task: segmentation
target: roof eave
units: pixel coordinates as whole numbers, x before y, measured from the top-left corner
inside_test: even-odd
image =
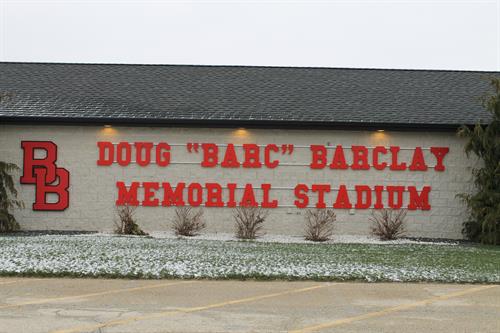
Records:
[[[240,127],[255,128],[294,129],[320,129],[359,130],[373,130],[418,131],[455,131],[461,124],[425,123],[400,123],[378,122],[349,122],[341,121],[337,122],[333,121],[328,122],[324,121],[270,120],[244,120],[222,119],[162,119],[140,118],[108,118],[74,117],[70,118],[64,117],[38,117],[0,116],[0,122],[13,124],[48,125],[104,125],[109,124],[113,125],[140,126],[185,127],[207,127],[230,128]],[[474,124],[464,124],[469,126]]]

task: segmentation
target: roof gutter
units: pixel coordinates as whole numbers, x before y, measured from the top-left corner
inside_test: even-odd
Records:
[[[348,130],[371,130],[418,131],[456,131],[460,125],[456,124],[423,123],[399,123],[377,122],[341,122],[307,121],[267,120],[235,120],[225,119],[221,120],[207,119],[170,119],[130,118],[105,118],[77,117],[73,118],[53,117],[32,117],[0,116],[0,122],[7,124],[40,125],[49,125],[90,126],[112,124],[110,125],[135,126],[172,127],[191,127],[200,128],[204,127],[225,128],[235,128],[239,127],[254,128],[287,129]]]

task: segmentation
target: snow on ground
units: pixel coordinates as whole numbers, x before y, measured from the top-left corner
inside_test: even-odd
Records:
[[[322,243],[325,244],[387,244],[417,244],[440,245],[458,245],[459,241],[453,242],[438,242],[422,241],[406,238],[388,241],[383,241],[377,238],[371,236],[353,235],[335,235],[332,239]],[[305,240],[303,236],[296,236],[276,235],[266,234],[254,240],[257,242],[272,243],[315,244],[315,242]],[[199,240],[234,241],[239,241],[232,233],[204,233],[190,238]],[[150,236],[154,238],[168,238],[166,239],[179,238],[173,232],[167,231],[158,231],[156,232],[151,232]]]
[[[197,239],[178,239],[165,234],[163,238],[118,236],[98,234],[88,235],[21,235],[0,237],[0,275],[30,275],[156,278],[266,278],[340,280],[389,281],[487,282],[500,284],[500,251],[495,248],[468,246],[440,246],[424,244],[349,244],[335,243],[331,244],[271,243],[262,241],[221,241],[225,236],[217,235],[217,240]]]

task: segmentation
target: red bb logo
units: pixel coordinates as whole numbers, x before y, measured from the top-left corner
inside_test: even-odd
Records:
[[[33,205],[33,210],[44,211],[61,211],[66,209],[69,205],[69,172],[64,168],[58,168],[56,164],[57,158],[57,145],[49,141],[22,141],[21,146],[23,150],[23,174],[20,179],[21,184],[35,184],[35,201]],[[58,196],[58,201],[54,203],[47,202],[47,196],[50,192]],[[35,150],[45,150],[46,156],[40,159],[35,158]]]

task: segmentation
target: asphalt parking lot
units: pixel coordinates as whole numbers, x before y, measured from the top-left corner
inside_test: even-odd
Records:
[[[451,332],[500,332],[500,285],[473,285],[409,283],[357,283],[262,281],[155,280],[134,280],[42,278],[0,278],[0,332],[229,332]]]

